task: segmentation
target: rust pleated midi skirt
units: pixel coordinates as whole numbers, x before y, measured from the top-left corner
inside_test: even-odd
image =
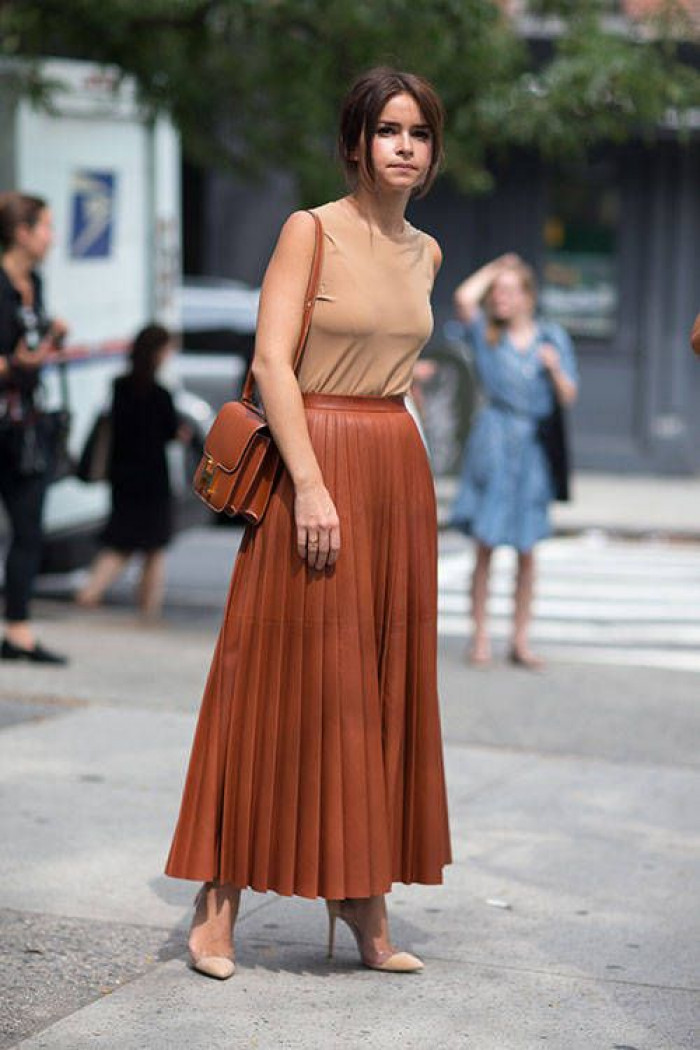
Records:
[[[341,550],[336,566],[321,572],[310,570],[297,553],[292,484],[286,471],[281,475],[262,524],[246,531],[233,572],[227,605],[199,716],[178,821],[166,867],[167,875],[312,898],[365,897],[389,891],[393,882],[436,884],[442,881],[442,867],[451,861],[436,676],[437,540],[434,489],[426,453],[413,420],[400,399],[308,395],[304,398],[311,441],[340,518]]]

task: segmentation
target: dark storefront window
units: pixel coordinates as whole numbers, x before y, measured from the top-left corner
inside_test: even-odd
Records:
[[[618,286],[618,253],[620,210],[620,194],[614,164],[600,163],[565,169],[551,174],[548,186],[548,204],[544,231],[544,265],[541,300],[543,311],[550,318],[558,321],[574,336],[600,340],[610,340],[616,329],[619,293]]]

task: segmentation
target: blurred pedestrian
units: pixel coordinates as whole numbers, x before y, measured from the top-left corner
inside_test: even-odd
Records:
[[[103,547],[92,567],[89,578],[75,598],[84,607],[97,607],[107,590],[123,572],[132,556],[137,553],[142,556],[138,601],[143,617],[153,619],[160,615],[164,593],[165,549],[172,536],[172,501],[166,450],[168,443],[178,437],[189,440],[188,429],[180,426],[171,395],[157,380],[157,372],[173,349],[171,332],[159,324],[149,324],[138,333],[132,345],[129,372],[114,381],[111,414],[111,441],[108,465],[108,477],[111,488],[111,514],[101,538]]]
[[[534,271],[515,254],[507,254],[483,266],[459,285],[454,296],[456,311],[472,344],[476,370],[486,399],[475,420],[466,447],[461,480],[452,511],[452,523],[471,533],[476,542],[476,557],[471,586],[473,636],[470,660],[476,666],[487,666],[492,658],[487,619],[489,576],[493,549],[503,545],[515,548],[517,555],[513,632],[509,656],[511,662],[535,670],[544,664],[530,649],[529,638],[535,569],[534,550],[536,543],[551,534],[547,510],[555,494],[553,474],[542,439],[541,423],[551,415],[555,399],[563,406],[572,405],[577,395],[578,372],[571,340],[560,325],[536,318],[537,292]]]
[[[42,519],[45,496],[51,477],[55,451],[47,413],[42,409],[41,368],[55,355],[67,330],[63,321],[48,318],[44,306],[42,282],[37,270],[50,248],[53,238],[51,210],[43,199],[17,192],[0,193],[0,247],[3,256],[0,265],[0,495],[8,516],[11,535],[5,563],[5,628],[0,650],[2,660],[23,660],[60,665],[67,663],[66,657],[43,646],[37,641],[30,620],[30,602],[42,554]]]
[[[691,334],[691,344],[693,349],[696,354],[700,355],[700,314],[696,317]]]
[[[427,192],[441,161],[442,107],[430,84],[413,75],[377,68],[357,80],[343,105],[339,147],[353,189],[347,196],[314,209],[324,229],[324,262],[308,342],[298,376],[292,368],[315,241],[315,222],[307,212],[295,212],[284,225],[263,283],[253,368],[274,437],[285,464],[263,521],[243,539],[197,728],[179,819],[166,868],[170,876],[205,881],[196,899],[189,945],[194,968],[221,979],[234,973],[232,931],[243,887],[328,901],[331,952],[336,918],[345,922],[355,937],[363,965],[390,972],[422,969],[420,960],[390,944],[385,896],[394,882],[438,884],[450,855],[436,679],[436,518],[434,488],[423,443],[404,403],[415,361],[432,328],[429,298],[441,257],[437,242],[408,223],[403,214],[412,194]]]

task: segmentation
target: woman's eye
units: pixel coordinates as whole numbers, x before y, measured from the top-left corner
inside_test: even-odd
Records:
[[[420,140],[425,141],[429,141],[431,137],[430,131],[423,129],[419,129],[414,132],[414,136]]]
[[[377,134],[385,136],[393,134],[394,130],[392,126],[388,125],[380,125],[377,131]]]

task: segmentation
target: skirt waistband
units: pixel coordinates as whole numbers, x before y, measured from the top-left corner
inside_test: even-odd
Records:
[[[311,409],[369,412],[395,412],[406,411],[404,400],[402,396],[378,397],[336,395],[309,393],[304,393],[303,397],[304,407]]]

